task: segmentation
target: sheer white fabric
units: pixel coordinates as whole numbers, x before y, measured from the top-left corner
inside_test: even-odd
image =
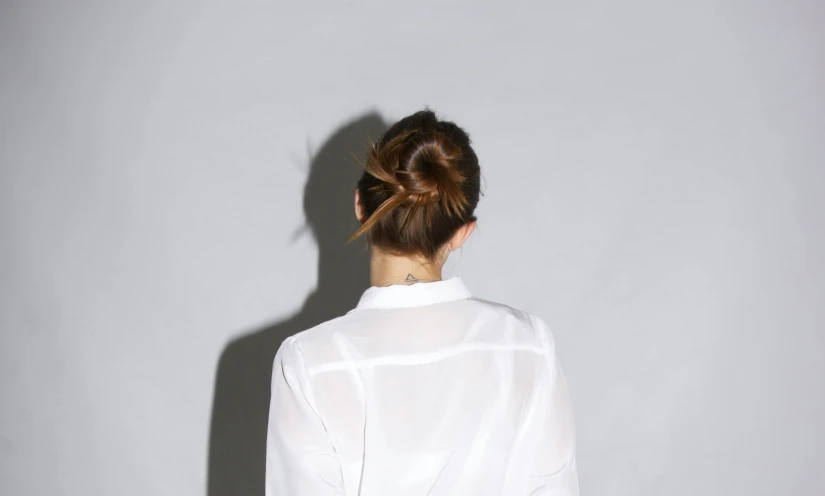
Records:
[[[578,496],[573,415],[561,367],[556,359],[552,334],[539,318],[503,305],[473,298],[461,280],[456,277],[442,281],[366,289],[355,310],[285,340],[275,357],[267,443],[266,496],[532,495]]]

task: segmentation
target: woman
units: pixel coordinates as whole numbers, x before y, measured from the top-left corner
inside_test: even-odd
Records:
[[[578,495],[572,411],[563,375],[555,356],[553,337],[541,319],[510,307],[474,298],[459,277],[442,280],[442,267],[450,252],[459,248],[473,231],[480,192],[480,167],[468,135],[453,123],[439,120],[431,111],[420,111],[394,124],[377,144],[370,146],[355,194],[355,214],[362,224],[352,238],[365,234],[370,250],[370,287],[362,295],[356,307],[344,315],[286,339],[275,356],[267,446],[266,496],[381,495]]]

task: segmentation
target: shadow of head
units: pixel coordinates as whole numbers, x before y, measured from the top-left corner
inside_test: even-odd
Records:
[[[269,393],[272,365],[275,353],[285,338],[343,314],[354,306],[363,291],[369,285],[368,258],[363,241],[347,244],[346,240],[357,227],[353,209],[353,195],[361,170],[352,159],[353,154],[361,159],[368,139],[378,140],[388,125],[375,113],[369,113],[345,124],[327,139],[312,157],[304,193],[303,207],[307,228],[318,245],[318,280],[316,288],[307,298],[299,311],[287,319],[235,339],[226,346],[220,358],[216,374],[209,442],[207,496],[262,496],[264,492],[266,430],[269,411]]]

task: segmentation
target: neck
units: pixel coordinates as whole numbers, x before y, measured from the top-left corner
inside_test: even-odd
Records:
[[[372,247],[370,255],[370,285],[375,286],[383,286],[393,284],[412,284],[418,282],[429,282],[437,280],[441,280],[443,263],[437,260],[431,261],[422,257],[402,256],[392,255]]]

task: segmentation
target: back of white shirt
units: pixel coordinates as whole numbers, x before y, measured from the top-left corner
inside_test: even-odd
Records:
[[[553,337],[542,320],[509,307],[473,298],[458,277],[443,281],[367,289],[357,308],[345,315],[287,339],[275,359],[267,450],[267,496],[308,495],[578,495],[572,411],[563,375],[555,356]]]

